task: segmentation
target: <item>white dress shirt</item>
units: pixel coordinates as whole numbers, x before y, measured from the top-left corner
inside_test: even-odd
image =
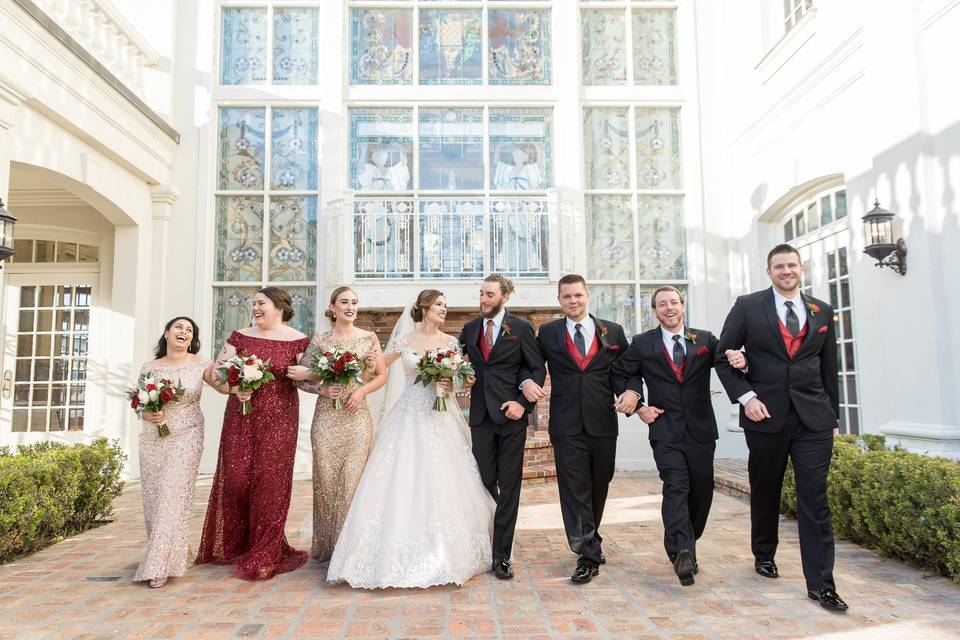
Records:
[[[677,335],[681,336],[681,340],[679,341],[685,357],[687,348],[683,339],[684,329],[683,325],[679,326],[676,331],[672,332],[661,325],[661,334],[663,343],[671,359],[672,360],[674,343],[673,336]]]
[[[566,322],[566,329],[571,339],[576,344],[574,337],[576,332],[576,324],[580,324],[584,342],[585,353],[589,353],[594,339],[596,329],[593,318],[588,315],[578,322],[567,317]]]
[[[802,331],[806,323],[807,317],[807,309],[798,290],[793,298],[787,298],[774,289],[773,291],[776,311],[780,321],[786,326],[786,320],[788,309],[784,303],[789,300],[793,303],[793,310],[799,321],[799,329]],[[738,400],[744,406],[753,398],[757,396],[755,392],[751,390],[739,397]]]
[[[501,308],[500,312],[493,319],[493,339],[491,347],[495,345],[500,336],[502,326],[505,314],[505,309]],[[486,335],[487,328],[489,319],[483,316],[482,320],[481,339]]]

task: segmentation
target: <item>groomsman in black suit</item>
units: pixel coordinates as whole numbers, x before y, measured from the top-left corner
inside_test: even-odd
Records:
[[[655,461],[663,483],[662,516],[664,527],[664,547],[682,586],[693,585],[698,571],[696,543],[703,533],[712,502],[714,487],[714,454],[718,433],[710,396],[710,377],[718,340],[708,331],[686,327],[684,321],[685,305],[680,291],[673,286],[663,286],[655,291],[651,304],[660,326],[635,336],[625,354],[614,366],[612,376],[614,389],[619,397],[616,410],[629,415],[636,412],[649,427],[649,437]],[[645,398],[643,390],[644,382],[648,390]]]
[[[578,556],[577,566],[570,579],[575,583],[587,583],[599,573],[599,565],[605,562],[599,528],[610,483],[614,474],[618,421],[613,406],[615,397],[610,382],[611,367],[628,346],[621,325],[588,314],[589,293],[584,277],[570,273],[559,280],[558,298],[564,318],[540,326],[537,341],[548,365],[551,382],[549,432],[554,451],[562,516],[569,546]],[[521,383],[525,397],[532,401],[543,397],[542,387],[534,379]]]
[[[473,451],[483,483],[497,502],[492,545],[492,568],[499,579],[512,579],[511,554],[520,496],[527,425],[527,415],[535,405],[524,397],[519,388],[521,381],[528,379],[542,385],[545,379],[545,370],[531,323],[506,312],[504,306],[514,289],[512,282],[498,273],[485,278],[480,290],[481,315],[464,326],[459,339],[476,372],[476,380],[472,387],[469,418]]]
[[[773,287],[739,297],[727,317],[720,338],[716,362],[717,371],[732,403],[740,403],[740,421],[749,451],[748,468],[751,491],[751,540],[757,574],[770,578],[779,577],[774,559],[778,543],[779,501],[788,454],[792,462],[796,479],[801,560],[809,596],[829,610],[844,611],[849,607],[837,594],[833,576],[834,542],[826,489],[834,435],[839,413],[836,342],[832,308],[825,302],[799,293],[803,268],[798,251],[787,243],[774,247],[767,256],[767,272]],[[726,350],[746,350],[747,375],[734,371],[727,360],[730,356],[735,366],[744,355],[725,354]]]

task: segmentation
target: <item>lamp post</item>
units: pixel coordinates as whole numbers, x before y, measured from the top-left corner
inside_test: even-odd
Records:
[[[877,260],[876,265],[881,268],[889,267],[901,275],[905,275],[907,270],[906,260],[907,250],[904,240],[900,238],[895,241],[893,239],[893,221],[895,214],[880,207],[879,201],[875,200],[874,207],[863,216],[865,239],[864,253]]]
[[[0,262],[7,261],[14,253],[14,227],[17,219],[8,212],[1,198],[0,200]]]

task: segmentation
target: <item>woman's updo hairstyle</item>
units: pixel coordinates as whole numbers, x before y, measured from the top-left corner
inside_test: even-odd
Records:
[[[346,291],[350,291],[354,293],[351,287],[345,286],[340,286],[333,291],[330,297],[329,304],[333,305],[339,296]],[[334,325],[336,322],[336,314],[331,309],[327,308],[324,312],[324,316]]]
[[[426,310],[439,298],[445,295],[441,291],[433,289],[425,289],[420,292],[417,298],[415,305],[411,308],[410,313],[413,320],[418,323],[423,321]]]
[[[262,294],[272,301],[274,306],[282,311],[282,318],[283,322],[288,322],[293,319],[295,313],[293,307],[293,300],[289,293],[284,289],[272,286],[261,288],[257,293]]]

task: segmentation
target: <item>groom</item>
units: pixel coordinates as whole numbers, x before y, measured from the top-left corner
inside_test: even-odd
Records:
[[[459,339],[475,370],[476,380],[472,388],[469,418],[473,450],[483,483],[497,502],[492,545],[493,569],[498,579],[509,579],[514,577],[510,561],[515,527],[518,514],[527,423],[526,415],[536,404],[525,399],[519,388],[520,382],[528,378],[542,386],[545,379],[545,371],[531,323],[506,312],[504,306],[514,289],[512,281],[498,274],[492,274],[480,285],[480,316],[465,325]]]

